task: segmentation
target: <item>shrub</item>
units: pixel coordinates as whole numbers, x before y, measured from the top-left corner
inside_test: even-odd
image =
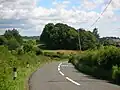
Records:
[[[0,36],[0,45],[6,45],[7,44],[7,40],[4,36]]]
[[[19,48],[17,50],[17,54],[20,55],[24,54],[24,53],[23,49]]]
[[[110,46],[104,46],[106,47],[102,47],[97,50],[91,50],[85,51],[82,53],[78,55],[75,55],[74,58],[69,58],[69,61],[70,59],[72,64],[73,62],[73,66],[74,64],[76,68],[79,69],[79,70],[92,75],[99,78],[110,80],[112,80],[112,79],[116,81],[117,84],[120,80],[120,68],[119,70],[120,64],[120,49],[116,47]]]
[[[9,50],[16,50],[20,45],[16,39],[12,38],[9,40],[8,39],[7,45]]]
[[[24,52],[29,52],[33,50],[33,46],[29,44],[24,44],[23,48]]]
[[[35,49],[36,55],[43,55],[43,53],[41,49],[37,48]]]
[[[116,64],[116,66],[113,66],[112,69],[112,78],[116,83],[120,83],[120,66],[119,68]]]

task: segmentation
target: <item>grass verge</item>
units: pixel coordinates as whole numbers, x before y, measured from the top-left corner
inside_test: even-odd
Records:
[[[28,79],[32,73],[43,65],[43,64],[48,63],[54,61],[60,61],[65,59],[59,54],[57,55],[58,54],[52,55],[54,54],[48,53],[50,54],[49,56],[41,55],[36,55],[35,52],[19,53],[18,53],[15,51],[9,51],[7,47],[1,46],[0,47],[0,90],[27,90],[29,89],[25,87],[28,87],[27,82],[28,84]],[[17,69],[17,76],[16,80],[13,80],[13,68],[16,67]],[[29,66],[27,69],[27,64],[29,64]],[[60,57],[59,58],[57,57],[56,56],[56,55]],[[54,56],[56,57],[53,57]]]

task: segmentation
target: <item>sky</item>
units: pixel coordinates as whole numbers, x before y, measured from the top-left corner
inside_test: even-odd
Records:
[[[18,29],[21,35],[26,36],[39,36],[42,32],[45,25],[49,23],[54,23],[54,24],[58,23],[62,23],[67,24],[77,29],[82,28],[92,31],[95,27],[98,28],[99,33],[101,37],[110,36],[120,37],[120,0],[112,0],[111,4],[110,4],[105,13],[101,16],[100,15],[101,13],[104,9],[109,1],[110,0],[0,0],[0,34],[3,34],[5,30],[11,29],[14,28]],[[90,27],[95,21],[98,17],[102,17],[101,18],[94,26],[90,28]]]

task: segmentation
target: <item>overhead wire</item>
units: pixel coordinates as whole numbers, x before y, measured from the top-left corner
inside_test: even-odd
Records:
[[[87,29],[89,29],[95,25],[101,17],[105,12],[110,4],[111,4],[112,0],[110,0],[103,11],[102,11],[100,15],[95,21],[92,25],[89,25],[91,26]]]

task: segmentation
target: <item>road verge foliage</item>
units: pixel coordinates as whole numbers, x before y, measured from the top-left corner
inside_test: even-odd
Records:
[[[82,54],[72,56],[69,60],[70,60],[73,65],[79,70],[85,73],[101,79],[104,79],[112,81],[115,83],[120,84],[120,48],[119,48],[112,46],[107,46],[105,47],[101,47],[100,49],[96,50],[90,50],[80,53]]]
[[[34,52],[34,50],[28,52],[24,52],[24,51],[20,49],[9,51],[7,47],[3,46],[0,46],[0,90],[26,90],[26,84],[28,79],[33,72],[38,68],[40,68],[40,66],[46,63],[47,63],[57,60],[59,61],[59,58],[57,59],[45,56],[46,55],[42,55],[41,51],[37,49],[36,51],[36,48]],[[17,68],[17,77],[14,81],[13,78],[13,69],[14,67]],[[28,66],[27,64],[29,64],[29,68]]]

